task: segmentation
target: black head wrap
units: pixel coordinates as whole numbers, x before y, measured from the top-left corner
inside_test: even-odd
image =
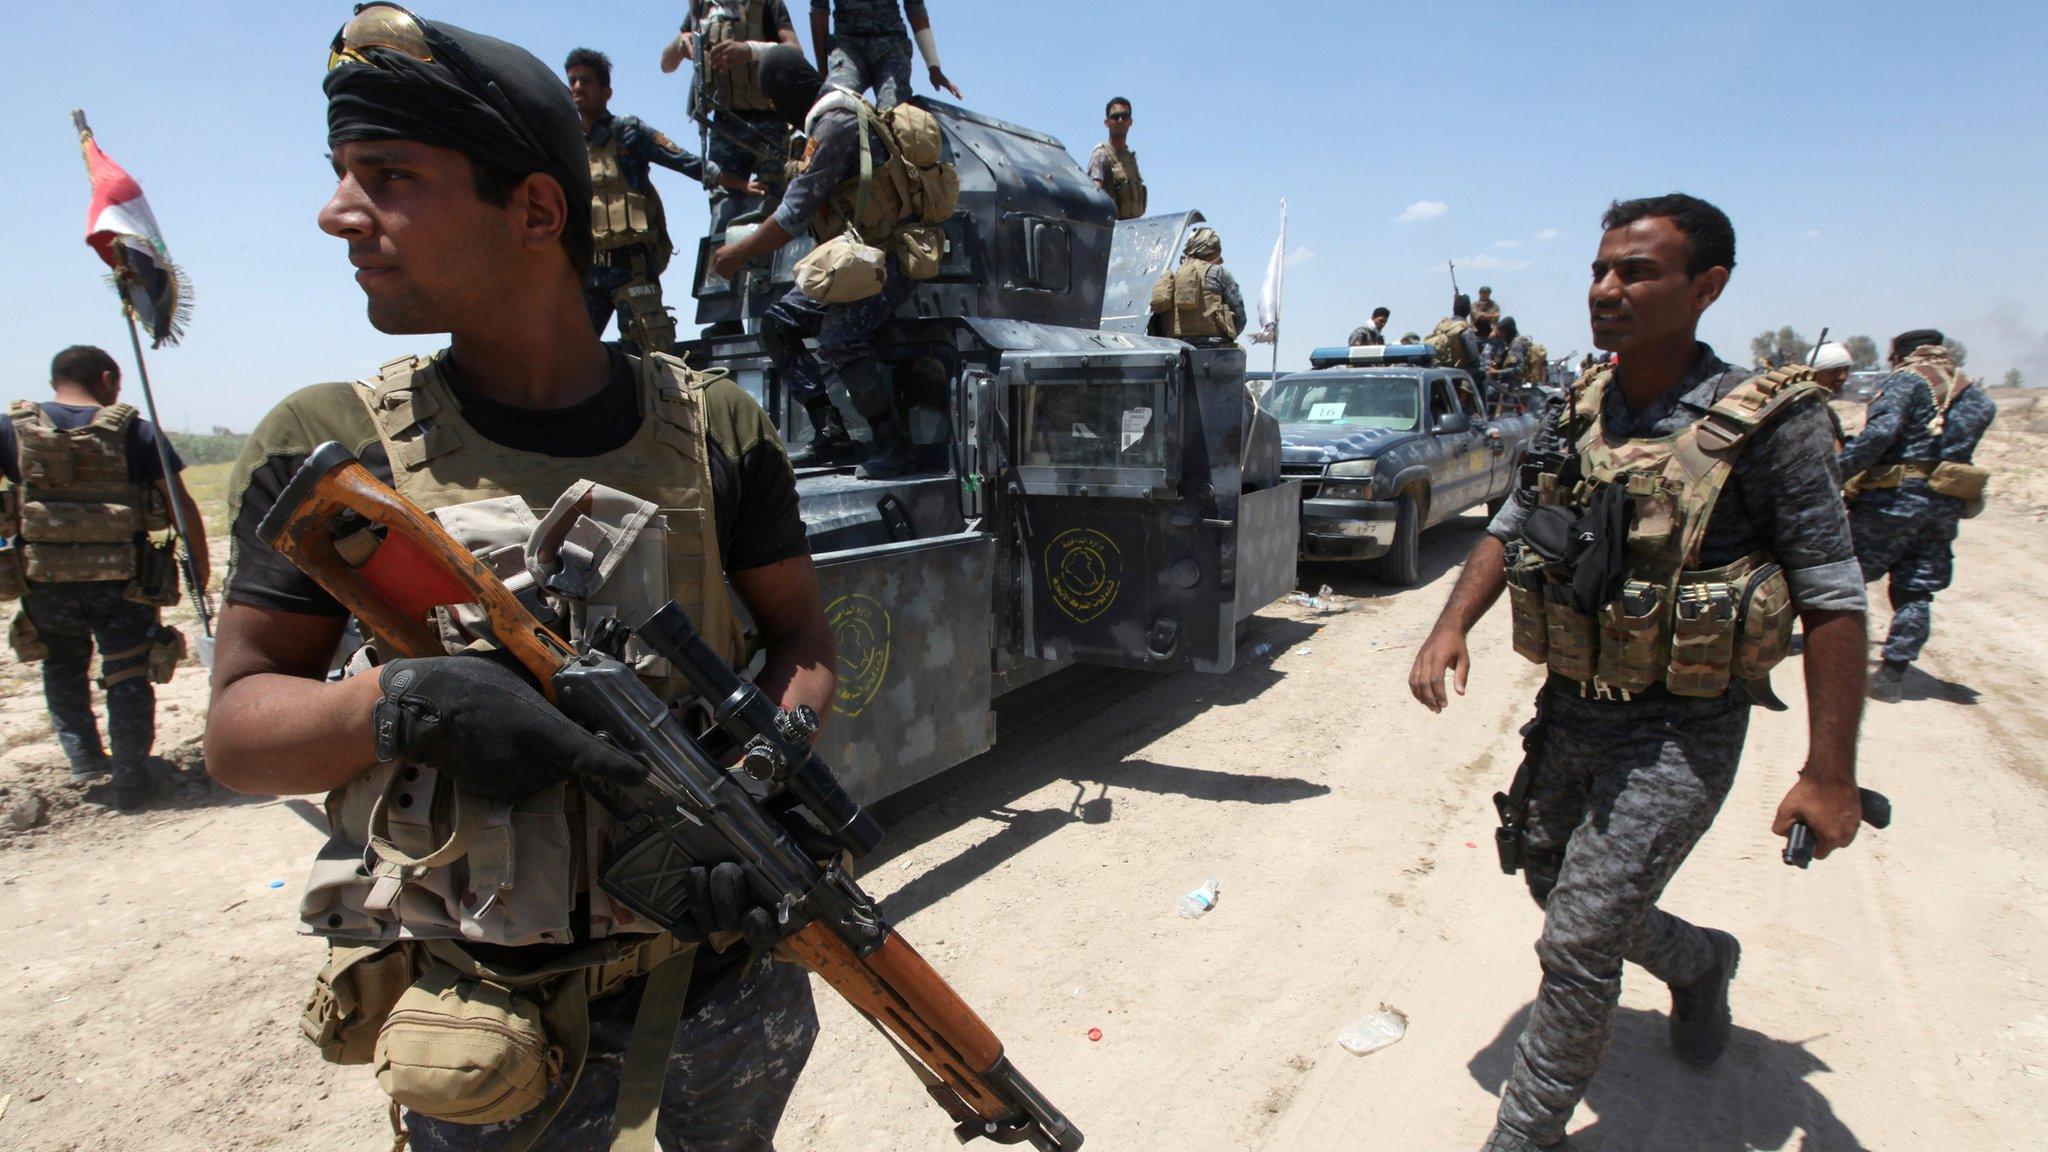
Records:
[[[1903,358],[1919,347],[1942,344],[1945,338],[1943,333],[1934,329],[1917,329],[1901,333],[1893,339],[1890,355],[1895,358]]]
[[[762,92],[774,107],[777,115],[793,127],[801,129],[810,111],[822,94],[823,80],[800,50],[784,45],[763,51],[759,61],[759,83]]]
[[[1494,323],[1494,330],[1500,335],[1510,340],[1519,334],[1517,322],[1513,317],[1504,317]]]
[[[1452,313],[1454,317],[1464,317],[1469,316],[1471,309],[1471,303],[1469,297],[1460,293],[1454,296]]]
[[[592,189],[581,122],[565,84],[553,71],[522,47],[444,23],[418,19],[434,60],[428,63],[387,48],[371,48],[363,53],[371,62],[345,61],[328,71],[323,86],[328,99],[329,145],[372,140],[407,140],[456,150],[481,165],[523,175],[539,172],[557,179],[572,205],[589,203]]]

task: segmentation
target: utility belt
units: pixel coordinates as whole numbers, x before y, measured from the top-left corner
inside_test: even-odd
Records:
[[[539,964],[506,963],[487,958],[453,940],[423,940],[354,944],[336,941],[302,1014],[301,1031],[330,1063],[372,1064],[379,1084],[391,1098],[394,1132],[403,1140],[399,1108],[452,1122],[479,1126],[526,1115],[500,1152],[518,1152],[530,1146],[548,1125],[579,1079],[590,1044],[589,1005],[647,977],[626,1058],[617,1105],[617,1148],[653,1148],[653,1127],[675,1027],[680,1020],[698,945],[663,934],[603,939]],[[559,1085],[555,1108],[538,1108]]]
[[[1978,500],[1983,497],[1991,474],[1988,469],[1960,462],[1942,461],[1938,462],[1907,462],[1869,470],[1859,475],[1853,482],[1854,491],[1859,492],[1899,488],[1910,481],[1923,481],[1934,493],[1966,501]]]
[[[1681,571],[1667,582],[1628,578],[1614,599],[1589,616],[1573,602],[1571,577],[1525,546],[1507,572],[1515,651],[1577,685],[1582,694],[1630,698],[1661,686],[1675,696],[1712,698],[1723,695],[1734,681],[1761,681],[1789,653],[1793,613],[1789,584],[1780,566],[1758,553],[1717,569]]]

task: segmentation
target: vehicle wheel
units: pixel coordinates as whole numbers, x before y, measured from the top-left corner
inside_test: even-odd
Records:
[[[1396,529],[1389,551],[1379,559],[1378,575],[1381,582],[1398,587],[1407,587],[1415,584],[1419,576],[1419,545],[1420,519],[1418,502],[1412,494],[1403,493],[1397,502]]]

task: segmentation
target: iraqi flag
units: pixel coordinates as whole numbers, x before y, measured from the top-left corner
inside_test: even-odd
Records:
[[[81,111],[72,112],[91,183],[91,199],[85,240],[112,270],[110,278],[134,320],[150,333],[154,347],[177,342],[190,311],[189,289],[179,268],[171,261],[157,223],[137,182],[100,149]]]

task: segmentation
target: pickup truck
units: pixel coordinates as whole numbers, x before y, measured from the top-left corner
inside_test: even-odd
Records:
[[[1303,482],[1299,557],[1311,560],[1377,560],[1379,580],[1401,587],[1418,580],[1420,532],[1480,504],[1497,511],[1512,490],[1520,460],[1540,421],[1508,393],[1491,406],[1465,370],[1433,366],[1427,345],[1318,349],[1311,356],[1312,371],[1283,375],[1268,389],[1261,403],[1281,424],[1283,477]]]

